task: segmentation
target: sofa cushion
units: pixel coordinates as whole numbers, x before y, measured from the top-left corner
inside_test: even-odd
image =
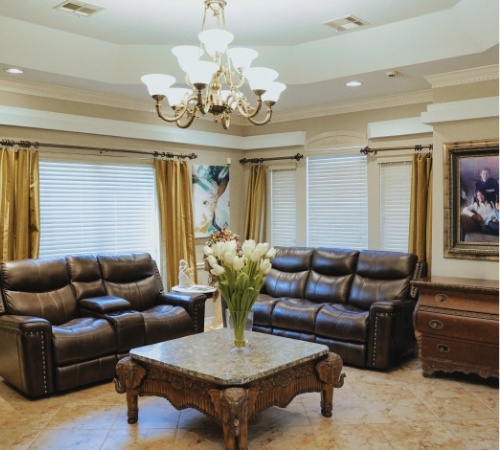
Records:
[[[98,255],[97,259],[99,263],[107,295],[124,298],[130,302],[132,309],[142,311],[155,305],[162,288],[158,278],[155,265],[150,255],[146,253],[139,254],[105,255]]]
[[[356,272],[351,289],[349,299],[349,304],[357,308],[366,310],[370,308],[371,304],[377,301],[409,298],[410,283],[416,264],[416,257],[414,254],[365,250],[360,252],[357,263]]]
[[[257,299],[252,308],[254,314],[253,319],[253,323],[256,325],[271,327],[272,312],[275,306],[279,301],[279,298],[275,298],[270,296],[266,294],[259,294]]]
[[[181,337],[193,334],[193,323],[191,318],[184,308],[179,306],[165,305],[157,305],[142,312],[146,331],[146,344],[151,344]]]
[[[5,261],[0,264],[2,293],[4,297],[6,312],[10,314],[41,317],[47,320],[54,325],[62,324],[79,316],[76,299],[71,288],[65,258],[41,258],[12,261]]]
[[[368,338],[369,312],[354,308],[348,305],[338,304],[327,304],[319,312],[316,319],[315,331],[316,335],[343,341],[351,341],[363,343],[367,342]]]
[[[316,318],[323,304],[319,304],[302,299],[288,298],[282,298],[275,306],[272,315],[272,327],[296,331],[314,333]]]
[[[96,256],[90,255],[72,255],[66,257],[66,259],[70,275],[71,283],[78,301],[85,298],[100,297],[105,295],[105,291],[98,262]]]
[[[307,279],[309,275],[310,266],[314,249],[310,248],[296,247],[291,248],[277,247],[277,252],[272,261],[272,268],[270,272],[266,277],[262,292],[271,296],[276,297],[304,298]]]
[[[57,366],[61,366],[94,359],[108,355],[115,354],[117,350],[116,345],[116,337],[113,328],[109,322],[103,319],[86,317],[72,320],[67,323],[52,328],[53,338],[54,358]]]

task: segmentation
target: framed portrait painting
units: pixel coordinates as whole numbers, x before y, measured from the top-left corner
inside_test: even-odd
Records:
[[[499,146],[498,140],[467,142],[448,144],[444,145],[444,197],[445,205],[444,256],[450,258],[498,260],[499,250]]]

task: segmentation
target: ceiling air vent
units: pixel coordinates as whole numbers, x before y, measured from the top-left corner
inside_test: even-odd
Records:
[[[75,0],[70,0],[56,6],[53,8],[59,10],[68,12],[76,14],[80,16],[89,16],[94,14],[100,11],[105,8],[100,6],[88,3]]]
[[[351,15],[352,16],[348,16],[331,20],[323,23],[323,24],[333,28],[337,31],[343,31],[350,30],[364,26],[369,24],[368,23],[356,17]]]

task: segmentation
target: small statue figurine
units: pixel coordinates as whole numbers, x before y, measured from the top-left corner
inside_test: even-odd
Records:
[[[193,279],[193,272],[185,260],[181,259],[179,263],[179,276],[178,274],[179,282],[179,287],[185,288],[189,288],[194,285],[193,284],[192,277]]]

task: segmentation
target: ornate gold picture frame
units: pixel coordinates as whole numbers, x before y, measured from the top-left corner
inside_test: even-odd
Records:
[[[480,141],[444,144],[444,199],[445,203],[444,216],[444,257],[451,258],[493,260],[499,260],[498,218],[498,210],[495,211],[498,200],[499,160],[499,140],[486,140]]]

